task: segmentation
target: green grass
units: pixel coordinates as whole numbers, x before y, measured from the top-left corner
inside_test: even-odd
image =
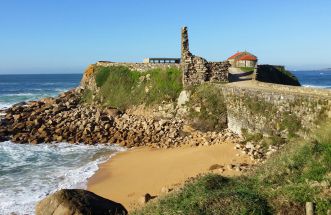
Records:
[[[254,67],[240,67],[240,70],[243,72],[253,72],[254,71]]]
[[[95,67],[96,71],[95,75],[97,86],[101,88],[97,98],[102,102],[103,105],[124,109],[134,105],[144,104],[148,105],[159,104],[163,102],[174,102],[182,89],[181,72],[178,68],[169,68],[164,70],[160,69],[155,69],[142,73],[137,71],[133,71],[126,67]]]
[[[217,175],[210,174],[202,177],[197,178],[195,182],[186,184],[180,192],[171,194],[165,197],[161,198],[158,202],[150,204],[146,207],[139,211],[134,212],[133,214],[165,214],[169,215],[182,214],[198,215],[203,214],[214,214],[216,215],[221,214],[225,215],[232,214],[230,215],[245,214],[269,214],[270,209],[266,201],[258,194],[257,190],[250,190],[246,183],[241,183],[240,179],[235,180]]]
[[[312,201],[315,205],[316,214],[326,215],[328,209],[331,209],[331,193],[330,189],[331,181],[331,122],[321,126],[312,136],[307,139],[299,138],[294,138],[286,145],[284,149],[270,158],[267,162],[248,175],[240,177],[228,178],[217,175],[208,175],[197,178],[194,182],[186,184],[183,189],[161,198],[157,201],[133,213],[134,214],[230,214],[305,214],[305,202]]]
[[[288,133],[288,137],[292,137],[296,136],[297,131],[298,131],[302,128],[301,121],[295,114],[284,113],[282,119],[282,120],[280,124],[280,129],[283,130],[287,129]]]
[[[85,89],[81,98],[81,101],[79,102],[84,103],[90,104],[92,103],[92,99],[93,93],[91,90],[87,89],[86,90]]]
[[[226,106],[224,102],[224,98],[222,92],[215,85],[211,84],[202,84],[190,88],[190,92],[191,90],[191,95],[190,100],[188,104],[189,110],[188,118],[194,128],[205,131],[221,130],[226,127],[226,121],[227,115]]]
[[[104,85],[104,84],[107,80],[110,74],[110,72],[109,68],[105,67],[98,67],[95,77],[97,87],[100,87]],[[112,69],[117,71],[122,69],[120,68],[118,68],[115,67]]]

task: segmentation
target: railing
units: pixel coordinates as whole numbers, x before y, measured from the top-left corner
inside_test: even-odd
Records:
[[[166,63],[172,63],[176,64],[180,63],[180,58],[147,58],[142,62],[147,63],[161,63],[159,64]]]

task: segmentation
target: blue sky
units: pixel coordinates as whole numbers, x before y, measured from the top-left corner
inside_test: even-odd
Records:
[[[158,1],[152,0],[94,0],[0,0],[0,73],[43,73],[82,72],[86,66],[99,60],[141,62],[144,57],[180,57],[180,28],[185,25],[189,27],[190,47],[192,52],[196,55],[202,56],[211,61],[222,61],[239,50],[247,50],[258,56],[260,63],[282,64],[291,69],[306,69],[331,67],[331,1],[327,0],[249,0],[226,1],[216,0],[206,0],[202,1],[194,0],[181,1],[177,0]]]

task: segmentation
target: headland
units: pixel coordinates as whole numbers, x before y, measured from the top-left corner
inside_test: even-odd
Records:
[[[93,144],[105,143],[118,144],[133,150],[117,155],[108,162],[100,166],[99,172],[90,180],[88,189],[103,197],[120,202],[133,213],[142,214],[170,214],[182,212],[186,214],[197,214],[202,211],[231,214],[245,212],[264,214],[276,211],[283,215],[289,212],[301,213],[305,204],[313,200],[319,211],[326,212],[330,204],[327,190],[330,184],[328,160],[330,156],[327,150],[319,150],[314,147],[327,148],[331,137],[324,128],[330,128],[329,122],[331,115],[331,90],[302,88],[296,77],[280,65],[257,65],[257,57],[247,52],[241,52],[225,61],[211,62],[190,52],[187,28],[181,30],[181,59],[172,61],[165,58],[162,62],[120,63],[100,61],[87,67],[79,87],[53,98],[47,98],[37,101],[18,104],[6,110],[0,126],[0,141],[10,140],[16,143],[29,143],[34,144],[63,142]],[[53,197],[51,196],[37,206],[39,215],[47,209]],[[328,158],[319,161],[318,165],[314,163],[319,156]],[[144,207],[133,210],[142,201]],[[53,198],[62,198],[64,194],[58,193]],[[316,134],[324,134],[323,139]],[[120,207],[124,214],[126,210]],[[56,205],[55,210],[61,207]]]

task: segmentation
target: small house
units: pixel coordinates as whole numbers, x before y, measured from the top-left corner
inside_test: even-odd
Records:
[[[256,56],[246,51],[242,52],[238,52],[230,57],[229,56],[228,60],[232,67],[253,67],[253,69],[256,65],[258,60]]]

